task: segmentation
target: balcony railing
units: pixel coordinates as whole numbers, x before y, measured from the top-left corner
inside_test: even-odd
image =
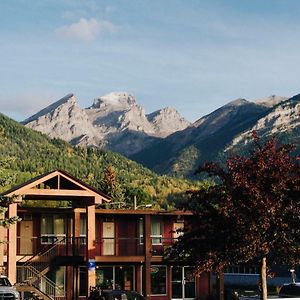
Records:
[[[151,237],[151,250],[152,256],[163,256],[166,250],[174,244],[177,239],[173,238],[163,238]]]
[[[95,240],[95,256],[142,256],[145,254],[144,243],[144,239],[140,237],[121,237],[115,238],[99,238]],[[86,237],[68,238],[57,237],[51,236],[51,241],[55,241],[56,238],[64,241],[59,244],[59,252],[60,256],[85,256],[86,252]],[[37,237],[29,239],[18,237],[18,255],[35,255],[41,251],[45,251],[50,245],[45,242],[45,236],[41,237]],[[173,244],[176,239],[170,238],[164,238],[160,236],[153,236],[150,238],[151,252],[153,256],[163,256],[165,250]]]
[[[24,237],[17,237],[17,254],[25,257],[35,255],[40,252],[46,251],[54,243],[59,243],[59,255],[63,256],[80,255],[85,255],[85,238],[81,237],[73,238],[75,237],[67,238],[63,235],[52,235],[47,237],[45,236],[28,238]]]

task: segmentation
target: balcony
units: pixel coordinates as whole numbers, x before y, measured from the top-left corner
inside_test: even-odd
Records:
[[[59,252],[61,256],[85,256],[86,250],[86,238],[82,236],[77,238],[67,238],[63,236],[55,236],[47,237],[43,236],[39,237],[28,238],[18,237],[18,255],[26,257],[27,256],[31,256],[46,250],[55,244],[59,244]],[[127,238],[100,238],[95,240],[95,256],[101,256],[141,256],[145,256],[144,241],[143,237],[129,237]],[[152,236],[150,243],[151,249],[150,249],[152,256],[163,256],[166,249],[170,247],[176,240],[172,238],[164,238],[160,236]]]

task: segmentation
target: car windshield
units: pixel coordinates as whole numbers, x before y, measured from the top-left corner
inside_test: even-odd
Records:
[[[1,278],[0,276],[0,286],[11,286],[10,282],[9,282],[8,278],[4,277]]]

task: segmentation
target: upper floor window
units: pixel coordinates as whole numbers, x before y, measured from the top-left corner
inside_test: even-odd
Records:
[[[152,245],[161,245],[162,243],[163,228],[162,224],[162,220],[159,218],[152,218],[151,221],[151,237]]]
[[[87,233],[86,226],[86,215],[81,214],[80,217],[80,244],[85,244],[86,242],[86,231]]]
[[[66,236],[65,219],[63,215],[42,215],[41,220],[41,243],[44,244],[51,244],[57,241],[60,241]]]
[[[151,218],[151,229],[150,236],[152,244],[153,245],[161,245],[162,243],[163,229],[162,222],[161,218],[153,217],[155,218]],[[140,244],[143,244],[144,242],[144,220],[145,219],[141,218],[139,220],[139,238]]]
[[[144,242],[144,220],[145,219],[141,218],[139,220],[139,240],[140,244],[143,244]]]

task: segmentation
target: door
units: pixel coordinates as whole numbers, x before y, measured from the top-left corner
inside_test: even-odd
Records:
[[[114,222],[103,222],[103,255],[114,255],[115,253],[115,229]]]
[[[195,277],[194,277],[192,272],[192,268],[188,267],[173,267],[172,270],[172,299],[195,299],[196,297],[195,289],[196,289],[195,281]]]
[[[20,224],[20,254],[23,255],[29,255],[33,254],[32,238],[33,236],[33,222],[31,221],[21,221]]]

